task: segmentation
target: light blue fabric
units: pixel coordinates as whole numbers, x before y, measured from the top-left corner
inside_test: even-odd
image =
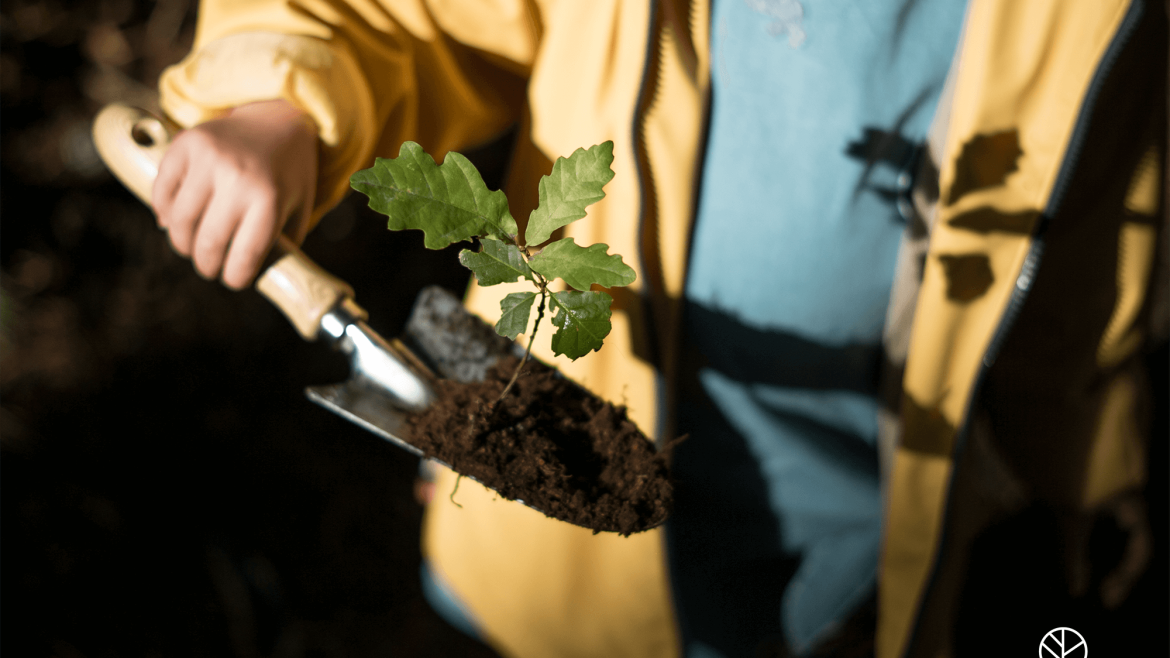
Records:
[[[420,564],[420,578],[424,597],[436,613],[452,626],[466,635],[476,639],[482,639],[479,629],[480,625],[473,617],[466,605],[461,602],[426,559]]]
[[[881,516],[876,454],[876,381],[881,335],[903,223],[895,202],[915,164],[915,146],[923,141],[961,30],[964,3],[958,0],[714,0],[711,24],[712,110],[686,294],[689,339],[708,364],[697,373],[701,389],[754,463],[776,522],[775,536],[749,551],[739,546],[725,554],[800,558],[779,603],[783,638],[796,653],[808,651],[874,590]],[[703,616],[716,607],[695,601],[717,586],[682,564],[671,568],[689,584],[679,588],[678,601],[691,657],[734,654],[706,633]],[[696,459],[694,469],[679,474],[681,485],[712,491],[744,486],[735,480],[715,481]],[[697,531],[679,527],[672,548],[701,558],[712,550],[687,549]],[[719,514],[680,511],[677,522],[719,523]],[[691,441],[722,441],[722,437],[694,436]],[[737,599],[747,605],[757,593],[746,593]],[[699,417],[695,426],[713,426]]]

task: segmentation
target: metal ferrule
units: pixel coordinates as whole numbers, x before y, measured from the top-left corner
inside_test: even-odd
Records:
[[[410,410],[419,410],[428,407],[434,396],[431,384],[435,376],[398,340],[387,341],[365,323],[366,312],[351,299],[345,298],[321,318],[318,336],[350,357],[351,379],[358,380],[390,397],[395,404]]]

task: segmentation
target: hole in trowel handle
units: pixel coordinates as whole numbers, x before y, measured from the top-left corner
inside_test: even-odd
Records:
[[[151,148],[158,144],[162,144],[168,142],[168,135],[165,126],[157,119],[153,117],[147,117],[137,120],[131,130],[131,136],[135,143],[141,147],[146,148]]]

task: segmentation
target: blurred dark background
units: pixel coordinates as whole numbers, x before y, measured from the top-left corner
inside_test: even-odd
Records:
[[[345,360],[321,345],[303,343],[274,308],[253,291],[234,293],[198,277],[190,264],[173,254],[149,211],[106,172],[89,139],[91,117],[107,102],[150,105],[159,71],[188,53],[194,32],[195,0],[83,0],[75,2],[5,1],[0,8],[0,81],[2,168],[0,175],[0,482],[2,653],[12,656],[274,656],[494,656],[492,652],[448,627],[424,603],[419,582],[421,509],[411,493],[418,460],[308,402],[301,395],[304,385],[338,381],[348,375]],[[418,289],[435,282],[461,294],[467,279],[453,252],[429,252],[415,235],[393,234],[353,197],[324,220],[304,247],[321,265],[354,285],[375,329],[389,336],[401,330]],[[486,177],[499,179],[506,153],[497,147],[480,154]]]

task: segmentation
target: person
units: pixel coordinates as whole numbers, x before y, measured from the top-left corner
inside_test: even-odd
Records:
[[[439,495],[428,506],[423,529],[426,590],[455,623],[514,656],[804,655],[871,647],[881,657],[954,654],[957,617],[975,541],[987,527],[1039,500],[1068,519],[1070,586],[1084,590],[1084,521],[1102,509],[1132,510],[1145,477],[1142,354],[1166,338],[1166,7],[1147,1],[926,3],[907,0],[842,7],[806,0],[591,2],[435,0],[203,0],[194,51],[159,80],[163,108],[184,127],[159,169],[152,203],[174,246],[204,275],[238,289],[250,283],[278,232],[300,238],[347,192],[349,175],[414,139],[437,159],[519,125],[505,191],[520,222],[536,204],[536,182],[557,156],[613,139],[615,177],[587,220],[567,227],[566,234],[629,256],[639,276],[633,294],[615,294],[613,329],[604,350],[570,364],[539,343],[536,353],[604,397],[627,404],[632,418],[661,442],[688,433],[672,457],[678,485],[676,512],[666,527],[626,538],[571,527],[464,483],[458,508]],[[1143,516],[1126,512],[1137,545],[1100,587],[1117,604],[1142,568]],[[510,287],[471,284],[466,304],[489,317]],[[440,470],[437,488],[450,490],[455,475]]]

